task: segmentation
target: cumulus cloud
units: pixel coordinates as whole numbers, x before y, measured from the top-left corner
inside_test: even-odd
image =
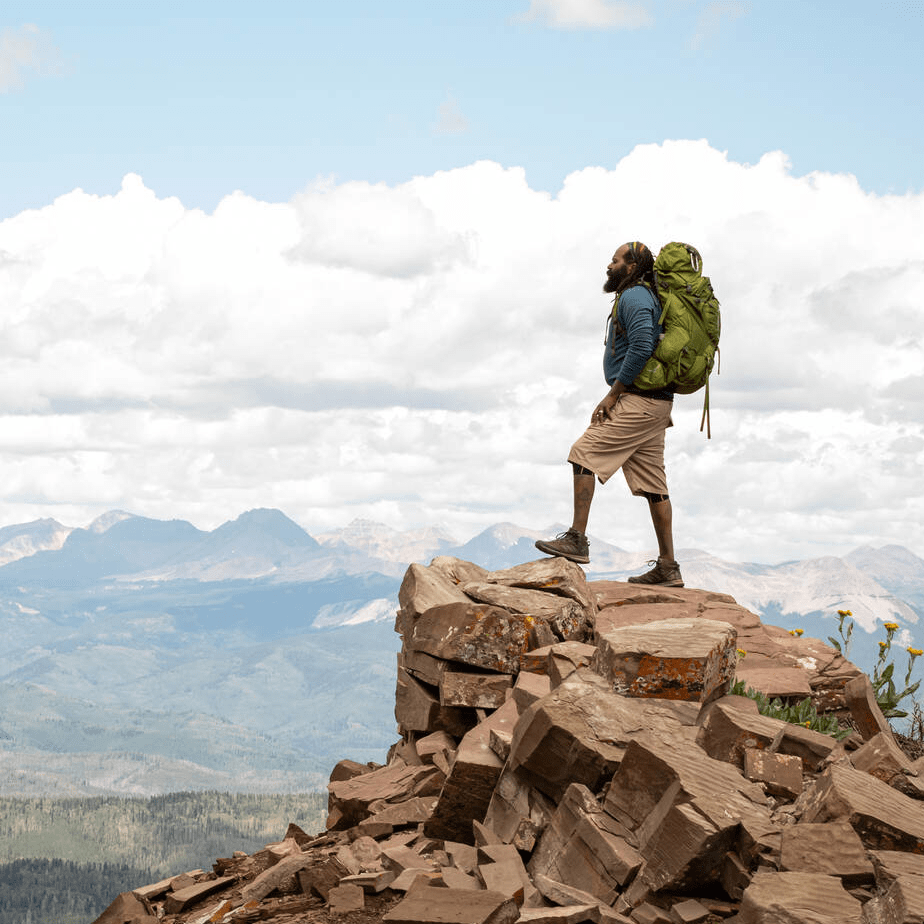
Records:
[[[577,29],[631,30],[652,25],[653,19],[646,3],[626,0],[530,0],[529,9],[519,17],[524,21],[539,21],[553,28],[570,30]]]
[[[0,223],[0,336],[7,352],[0,373],[0,523],[50,516],[80,526],[111,506],[211,526],[255,506],[278,506],[315,533],[366,516],[400,527],[443,524],[462,539],[502,519],[539,530],[570,518],[570,472],[563,459],[603,391],[601,344],[609,300],[600,292],[606,262],[622,240],[689,241],[699,248],[723,306],[721,374],[712,378],[712,441],[699,432],[701,396],[678,397],[667,447],[677,544],[738,558],[771,561],[892,541],[924,549],[920,472],[924,458],[924,345],[920,336],[924,282],[919,246],[924,195],[876,196],[842,174],[794,176],[785,155],[772,151],[753,164],[736,163],[703,140],[638,146],[612,169],[590,168],[569,175],[557,197],[529,188],[523,170],[483,161],[393,186],[357,182],[320,184],[284,203],[265,203],[234,192],[211,215],[157,195],[132,174],[112,196],[71,193]],[[628,548],[651,548],[647,510],[615,480],[596,499],[590,531]]]
[[[0,92],[21,89],[29,75],[35,74],[44,75],[57,73],[61,70],[62,60],[58,50],[53,44],[49,35],[33,24],[25,24],[17,29],[7,28],[0,31]]]

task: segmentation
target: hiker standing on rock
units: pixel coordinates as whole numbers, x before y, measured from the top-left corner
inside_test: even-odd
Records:
[[[581,563],[589,563],[589,544],[585,533],[597,477],[602,485],[621,467],[632,494],[647,498],[660,554],[651,571],[629,578],[629,582],[683,587],[682,575],[674,556],[671,505],[668,494],[664,462],[665,429],[672,426],[671,413],[675,388],[672,384],[653,390],[644,390],[632,384],[652,354],[664,330],[658,322],[662,310],[655,292],[654,257],[648,246],[636,241],[619,246],[608,266],[603,292],[616,294],[616,309],[608,320],[603,367],[609,391],[593,411],[589,427],[572,447],[568,459],[573,468],[573,526],[552,540],[539,540],[534,544],[542,552]]]

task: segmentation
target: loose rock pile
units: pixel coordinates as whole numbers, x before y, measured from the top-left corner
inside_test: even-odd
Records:
[[[212,873],[175,878],[121,895],[95,924],[328,921],[398,924],[605,924],[693,924],[725,920],[737,924],[910,924],[924,920],[924,763],[906,759],[876,704],[868,679],[832,647],[769,625],[722,593],[587,581],[578,565],[549,558],[494,573],[459,559],[436,558],[429,567],[411,565],[401,586],[396,627],[402,638],[395,703],[400,736],[383,767],[342,760],[331,773],[327,832],[312,839],[292,825],[284,840],[258,853],[218,860]],[[752,699],[727,695],[734,676],[773,697],[812,698],[818,710],[848,717],[856,730],[842,742],[808,728],[760,716]]]

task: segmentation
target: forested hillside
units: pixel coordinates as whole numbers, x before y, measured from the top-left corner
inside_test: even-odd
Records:
[[[147,798],[96,797],[84,799],[0,798],[0,924],[85,924],[95,918],[116,894],[172,874],[198,868],[209,869],[216,858],[241,850],[251,853],[282,837],[290,821],[312,834],[324,829],[327,795],[320,793],[269,795],[208,791],[175,793]]]
[[[123,864],[82,864],[61,860],[41,860],[29,859],[0,864],[0,924],[88,924],[96,918],[120,892],[151,878],[150,871],[136,869]]]

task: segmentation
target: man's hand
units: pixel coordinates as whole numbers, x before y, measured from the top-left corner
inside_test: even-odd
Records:
[[[608,393],[594,409],[591,420],[591,424],[598,424],[612,419],[613,415],[612,412],[617,403],[619,396],[627,390],[621,381],[616,380]]]

